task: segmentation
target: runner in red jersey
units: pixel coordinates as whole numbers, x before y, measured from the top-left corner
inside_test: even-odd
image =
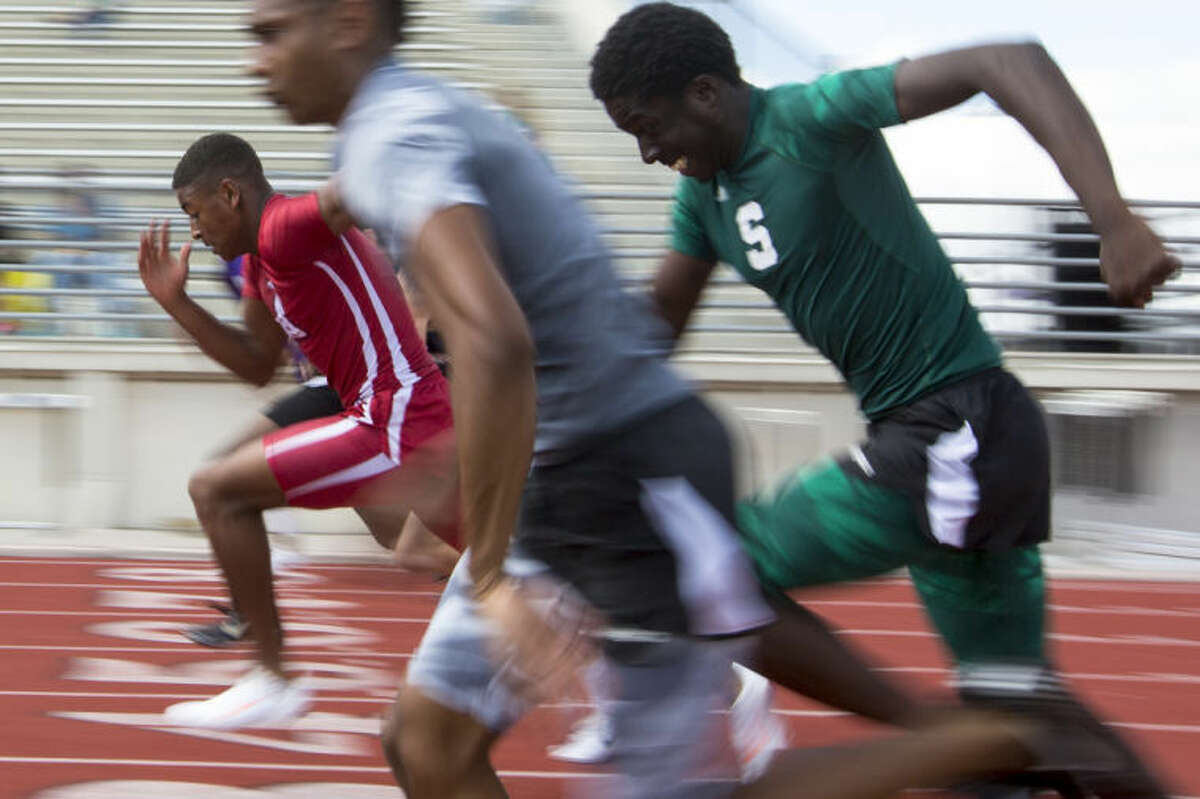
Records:
[[[243,296],[260,300],[272,311],[277,322],[337,392],[346,410],[340,415],[291,426],[265,437],[266,458],[290,505],[317,508],[345,506],[376,476],[396,468],[408,451],[451,426],[447,386],[416,329],[389,262],[364,234],[352,228],[342,235],[333,234],[321,216],[316,194],[291,199],[277,194],[270,197],[262,211],[258,235],[258,254],[248,257]]]
[[[230,689],[208,700],[174,705],[164,714],[171,723],[221,729],[282,722],[304,713],[313,700],[307,686],[284,676],[281,627],[274,597],[263,510],[284,505],[318,508],[380,504],[407,507],[441,537],[457,541],[457,478],[448,386],[420,337],[389,262],[363,233],[352,228],[336,235],[323,217],[317,195],[290,198],[274,193],[250,144],[230,134],[212,134],[194,142],[177,166],[173,182],[180,204],[191,220],[192,237],[207,244],[224,259],[247,253],[243,309],[245,330],[220,322],[185,293],[191,243],[172,256],[166,225],[152,224],[142,236],[138,269],[149,292],[211,357],[242,377],[261,386],[271,380],[290,337],[339,394],[344,410],[339,414],[288,426],[244,445],[195,472],[188,489],[236,605],[255,633],[259,665]]]

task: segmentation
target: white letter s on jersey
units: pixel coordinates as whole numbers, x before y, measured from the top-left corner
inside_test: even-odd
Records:
[[[765,215],[759,203],[752,200],[739,207],[736,213],[736,219],[742,239],[750,247],[745,254],[751,267],[757,271],[763,271],[777,264],[778,256],[771,239],[770,233],[763,223]]]

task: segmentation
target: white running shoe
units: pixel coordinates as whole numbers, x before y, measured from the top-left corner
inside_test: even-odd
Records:
[[[602,709],[598,708],[574,725],[564,743],[547,748],[548,756],[557,760],[580,764],[593,764],[606,762],[612,755],[613,734],[611,720]]]
[[[164,719],[172,725],[200,728],[225,730],[251,726],[279,725],[291,721],[305,714],[312,704],[312,692],[298,680],[284,679],[262,668],[255,668],[225,691],[207,700],[182,702],[168,707],[164,712]]]
[[[740,690],[730,709],[731,738],[737,757],[743,782],[749,782],[762,775],[776,752],[787,747],[788,743],[787,729],[783,722],[771,712],[773,689],[769,681],[760,675],[738,664],[733,664],[733,671],[740,684]]]

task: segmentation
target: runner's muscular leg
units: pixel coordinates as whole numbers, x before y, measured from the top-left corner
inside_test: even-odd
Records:
[[[408,508],[400,506],[364,506],[355,509],[374,539],[384,548],[394,553],[396,566],[403,570],[444,578],[452,571],[459,554],[455,549],[437,538]],[[248,442],[260,440],[264,436],[281,428],[272,419],[264,415],[258,417],[235,436],[232,442],[218,450],[217,457],[229,455]]]
[[[490,762],[490,749],[500,735],[489,729],[470,716],[455,711],[430,698],[413,686],[406,686],[397,697],[390,714],[385,719],[381,740],[385,755],[399,784],[409,799],[504,799],[508,796]]]
[[[873,669],[865,659],[837,637],[823,619],[785,596],[771,598],[771,605],[776,614],[776,621],[764,628],[757,637],[752,663],[747,664],[773,682],[836,708],[888,724],[911,726],[922,719],[922,705]]]
[[[432,533],[415,513],[410,513],[405,520],[393,548],[396,564],[400,569],[429,575],[443,579],[449,575],[457,562],[460,553]]]
[[[246,443],[230,454],[199,469],[189,481],[189,490],[198,518],[208,537],[215,556],[225,576],[233,601],[254,631],[261,665],[281,675],[282,636],[272,585],[270,559],[266,530],[262,520],[262,510],[286,505],[286,500],[266,460],[262,442],[258,440]]]
[[[968,778],[1016,771],[1029,767],[1035,761],[1029,746],[1037,727],[1020,719],[961,711],[938,723],[910,733],[823,751],[815,759],[812,752],[797,750],[780,753],[762,778],[741,788],[733,796],[738,799],[890,799],[908,788],[927,788],[951,785]]]
[[[372,529],[372,533],[381,544],[392,538],[389,530],[376,530],[372,519],[386,520],[389,510],[395,515],[402,508],[415,514],[426,531],[446,540],[455,541],[459,536],[457,458],[453,429],[447,429],[406,452],[402,466],[380,475],[362,486],[349,498],[349,502]],[[405,520],[396,518],[403,524]]]
[[[393,553],[395,565],[401,570],[443,579],[452,571],[459,557],[458,551],[434,535],[420,520],[417,516],[406,508],[395,506],[361,506],[354,509],[379,545]]]

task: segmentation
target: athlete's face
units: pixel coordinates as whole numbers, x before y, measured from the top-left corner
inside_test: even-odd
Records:
[[[181,208],[189,217],[191,237],[206,244],[221,258],[228,260],[255,250],[255,243],[248,233],[241,210],[242,196],[235,183],[225,179],[216,186],[211,188],[201,184],[193,184],[177,190],[177,198]]]
[[[324,30],[327,12],[327,5],[304,0],[254,0],[249,21],[249,30],[257,43],[253,49],[250,70],[253,75],[266,80],[265,94],[273,103],[283,108],[296,123],[336,123],[340,97],[335,96],[333,76],[338,74],[333,60],[336,55]]]
[[[695,98],[690,88],[677,98],[661,97],[642,100],[624,97],[615,98],[605,103],[606,111],[616,126],[636,138],[642,160],[648,164],[659,163],[684,175],[703,181],[711,180],[722,167],[718,136],[714,125],[712,109],[701,99]]]

